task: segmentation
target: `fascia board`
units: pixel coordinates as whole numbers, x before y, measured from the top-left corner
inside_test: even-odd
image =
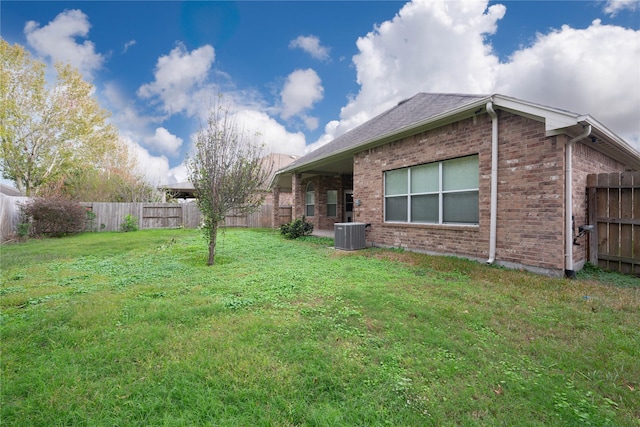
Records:
[[[545,107],[540,105],[500,95],[494,95],[494,105],[502,109],[508,110],[514,113],[539,121],[544,122],[547,136],[558,135],[564,129],[577,125],[579,122],[579,117],[577,114],[549,107]]]
[[[580,123],[590,124],[593,128],[598,130],[602,135],[621,146],[632,151],[636,151],[637,155],[640,155],[628,142],[621,138],[603,124],[594,118],[589,115],[586,115],[579,118]]]
[[[601,123],[589,115],[580,117],[580,122],[582,123],[591,125],[594,130],[592,134],[596,134],[599,140],[603,141],[605,144],[598,144],[594,147],[600,151],[604,151],[599,147],[602,145],[606,146],[605,154],[611,154],[620,161],[635,170],[640,170],[640,152]]]

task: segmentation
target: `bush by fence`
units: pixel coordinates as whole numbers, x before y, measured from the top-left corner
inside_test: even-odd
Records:
[[[52,198],[35,198],[30,200],[20,207],[23,217],[24,224],[19,224],[18,234],[22,236],[21,226],[30,227],[30,230],[26,230],[25,235],[59,237],[70,234],[82,232],[87,229],[87,223],[92,214],[84,207],[77,203],[65,198],[57,197]]]

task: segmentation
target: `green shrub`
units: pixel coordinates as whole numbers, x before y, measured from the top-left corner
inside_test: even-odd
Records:
[[[21,207],[22,213],[27,220],[22,223],[25,224],[30,222],[31,226],[19,226],[18,233],[29,233],[36,236],[45,236],[59,237],[84,231],[86,228],[87,212],[85,208],[78,203],[68,199],[59,197],[41,198],[37,198],[30,201]]]
[[[280,226],[280,232],[285,238],[290,239],[295,239],[304,236],[312,235],[311,234],[314,228],[313,224],[306,221],[304,216],[301,218],[296,219],[288,224],[284,224]]]
[[[95,223],[96,215],[90,208],[86,208],[87,219],[87,225],[86,227],[87,231],[97,231],[97,227]]]
[[[126,232],[130,232],[139,230],[138,229],[138,218],[132,215],[128,214],[124,217],[124,222],[122,223],[120,227],[121,231]]]
[[[31,225],[29,222],[18,223],[17,235],[21,238],[25,238],[28,237],[30,231]]]

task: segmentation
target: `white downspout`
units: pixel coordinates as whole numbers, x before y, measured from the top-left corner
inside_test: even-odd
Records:
[[[496,243],[497,237],[496,233],[497,227],[497,207],[498,171],[498,117],[495,111],[494,111],[492,102],[491,101],[486,104],[486,109],[492,120],[492,130],[491,155],[492,159],[491,176],[491,187],[490,210],[490,237],[489,258],[486,262],[491,265],[495,262],[496,252]]]
[[[565,157],[565,276],[571,278],[575,277],[573,253],[573,213],[572,190],[572,149],[575,142],[587,137],[591,134],[592,129],[591,125],[584,126],[584,132],[568,141],[566,144]]]

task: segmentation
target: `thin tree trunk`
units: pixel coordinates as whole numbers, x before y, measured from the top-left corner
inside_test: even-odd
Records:
[[[209,253],[207,265],[209,266],[214,265],[215,251],[216,242],[217,236],[217,228],[218,228],[217,224],[214,224],[209,230]]]

